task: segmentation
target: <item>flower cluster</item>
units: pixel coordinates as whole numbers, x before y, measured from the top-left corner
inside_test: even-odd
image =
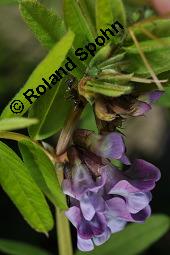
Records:
[[[69,162],[65,166],[65,178],[63,182],[63,189],[65,194],[69,196],[70,200],[70,207],[66,214],[68,218],[77,229],[78,241],[78,248],[83,251],[91,251],[95,245],[101,245],[109,239],[110,235],[123,229],[127,222],[137,222],[142,223],[146,218],[150,216],[151,210],[149,204],[152,197],[150,192],[155,186],[156,181],[160,180],[160,170],[153,165],[143,160],[136,160],[131,164],[126,155],[123,139],[121,134],[114,132],[103,135],[97,135],[91,131],[85,130],[77,130],[73,137],[74,145],[67,150]],[[116,159],[121,161],[125,164],[127,169],[122,172],[111,164],[111,159]]]
[[[138,93],[136,92],[131,94],[113,98],[112,97],[108,97],[98,96],[95,98],[95,103],[94,110],[96,117],[97,120],[100,121],[102,126],[109,132],[114,130],[117,126],[121,126],[122,124],[123,119],[126,119],[130,117],[137,117],[142,116],[152,109],[152,104],[156,102],[163,94],[165,92],[157,90],[155,90],[148,93]]]

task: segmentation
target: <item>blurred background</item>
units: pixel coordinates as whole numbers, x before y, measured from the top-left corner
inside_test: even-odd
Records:
[[[27,79],[31,72],[47,52],[37,41],[22,19],[19,12],[17,3],[9,4],[5,4],[0,0],[0,112],[4,108],[8,101],[12,98]],[[130,158],[142,158],[151,162],[159,167],[162,173],[162,178],[153,193],[153,198],[152,205],[153,213],[159,213],[170,214],[170,131],[170,110],[156,105],[147,115],[136,120],[130,120],[126,125],[124,132],[126,136],[126,142]],[[56,255],[56,242],[55,231],[51,232],[49,238],[35,232],[24,222],[17,210],[9,199],[1,189],[0,192],[0,238],[4,238],[24,241],[44,248]],[[168,255],[170,250],[170,233],[167,233],[163,238],[142,254],[147,255],[160,255],[158,254]],[[62,1],[50,0],[39,1],[54,9],[61,14]],[[142,11],[146,2],[137,0],[133,0],[133,9]],[[17,150],[16,143],[8,142],[15,150]],[[125,2],[128,6],[129,1]]]

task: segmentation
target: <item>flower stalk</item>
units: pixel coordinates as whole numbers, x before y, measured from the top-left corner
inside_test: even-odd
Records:
[[[65,255],[65,254],[69,255],[73,255],[73,251],[72,244],[70,228],[69,222],[64,213],[64,211],[62,211],[58,208],[56,208],[56,229],[58,246],[59,254],[61,255]],[[60,164],[56,164],[57,173],[59,182],[61,184],[63,180],[63,176],[62,165]]]

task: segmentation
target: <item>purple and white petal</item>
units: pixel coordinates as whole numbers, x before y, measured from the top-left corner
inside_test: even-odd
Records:
[[[148,206],[136,214],[132,214],[132,218],[133,218],[135,222],[144,222],[149,216],[150,218],[151,213],[151,209],[150,206]]]
[[[106,158],[113,159],[120,159],[123,155],[125,151],[125,147],[124,142],[122,137],[123,136],[116,132],[113,132],[106,135],[101,136],[101,138],[99,144],[96,144],[95,153],[99,156]]]
[[[135,107],[136,109],[137,110],[133,112],[132,115],[133,116],[135,117],[142,116],[146,113],[151,110],[151,108],[150,104],[137,100],[139,101],[137,102]]]
[[[78,249],[84,252],[86,251],[89,252],[87,251],[92,251],[94,249],[94,245],[91,239],[87,240],[83,239],[78,235],[77,240],[77,245]]]
[[[73,225],[77,228],[78,226],[82,221],[82,217],[81,212],[79,207],[74,206],[70,208],[69,209],[69,210],[65,212],[66,217],[68,218]]]
[[[95,208],[93,204],[92,199],[90,196],[91,195],[87,193],[83,196],[82,197],[80,201],[80,207],[83,215],[86,220],[91,221],[94,216],[96,212]]]
[[[151,193],[149,192],[140,192],[137,188],[133,186],[127,181],[124,180],[119,182],[110,190],[109,194],[116,195],[120,196],[124,198],[127,204],[127,209],[128,209],[130,213],[136,213],[138,212],[147,206],[151,200]]]
[[[72,169],[72,188],[75,198],[79,199],[89,188],[91,188],[95,187],[95,184],[90,173],[88,169],[85,165],[81,164],[79,166]]]
[[[105,231],[107,227],[107,223],[104,215],[102,214],[104,213],[96,213],[95,217],[92,219],[90,223],[94,236],[103,234]]]
[[[132,222],[143,222],[143,218],[142,217],[134,218],[136,214],[131,214],[128,209],[125,200],[119,197],[115,197],[107,201],[108,208],[112,211],[113,215],[114,216],[123,221]],[[140,212],[137,214],[140,214],[141,210]]]
[[[103,244],[107,241],[108,241],[109,237],[110,239],[111,233],[111,231],[108,227],[103,234],[99,236],[95,236],[93,239],[94,244],[97,246],[99,246]]]
[[[150,192],[145,193],[141,192],[136,192],[138,193],[130,193],[127,198],[128,205],[127,206],[128,209],[130,213],[135,214],[142,210],[147,206],[148,206],[149,202],[151,201],[151,197],[152,197]]]

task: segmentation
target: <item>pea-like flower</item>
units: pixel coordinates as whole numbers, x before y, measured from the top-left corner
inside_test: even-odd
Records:
[[[128,164],[130,163],[128,159],[125,154],[125,147],[123,139],[123,137],[120,133],[116,132],[107,133],[100,135],[99,135],[92,131],[80,129],[75,131],[73,138],[75,144],[82,147],[91,152],[103,158],[121,160],[123,163]]]
[[[150,216],[151,210],[149,204],[152,197],[150,192],[155,186],[156,181],[160,180],[160,170],[153,165],[143,160],[137,160],[130,166],[128,170],[121,171],[116,168],[107,160],[95,155],[94,153],[71,147],[68,151],[69,164],[65,173],[65,179],[63,182],[63,187],[64,193],[70,197],[70,207],[66,214],[68,218],[76,228],[78,237],[77,240],[79,249],[83,251],[89,251],[93,249],[95,245],[101,245],[109,239],[110,235],[123,229],[127,222],[137,222],[142,223],[146,218]]]

